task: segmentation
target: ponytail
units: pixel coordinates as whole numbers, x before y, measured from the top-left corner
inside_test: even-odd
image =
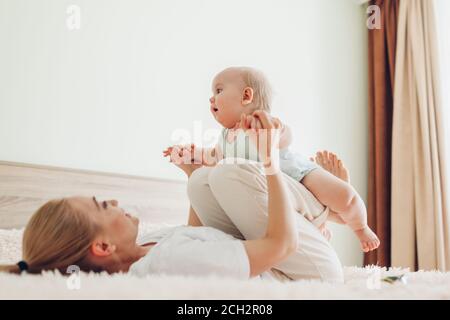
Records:
[[[90,246],[100,229],[98,225],[91,219],[89,213],[82,211],[71,204],[69,199],[59,199],[49,201],[36,211],[31,218],[26,227],[23,235],[22,244],[22,261],[14,265],[0,265],[0,272],[19,274],[23,271],[33,274],[38,274],[45,270],[58,270],[64,273],[69,265],[77,265],[83,270],[92,270],[94,266],[91,265],[87,259]]]

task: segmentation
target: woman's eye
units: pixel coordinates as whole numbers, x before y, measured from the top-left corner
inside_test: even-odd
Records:
[[[223,89],[218,89],[216,90],[217,94],[218,94],[223,91],[221,90]]]
[[[106,201],[103,201],[102,205],[104,209],[107,209],[108,205]]]

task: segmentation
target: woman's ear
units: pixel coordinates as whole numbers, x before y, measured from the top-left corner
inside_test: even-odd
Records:
[[[247,88],[244,88],[242,96],[242,104],[245,105],[251,104],[253,100],[253,89],[249,87],[245,87]]]
[[[91,252],[94,256],[101,257],[105,257],[110,255],[115,252],[116,248],[116,246],[105,242],[100,239],[96,239],[91,245]]]

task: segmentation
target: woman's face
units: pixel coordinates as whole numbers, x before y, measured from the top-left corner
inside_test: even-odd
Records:
[[[71,205],[86,213],[100,228],[101,237],[109,244],[115,246],[116,250],[125,249],[135,245],[138,232],[139,219],[131,215],[118,206],[118,201],[115,200],[99,201],[94,197],[73,197],[68,199]]]

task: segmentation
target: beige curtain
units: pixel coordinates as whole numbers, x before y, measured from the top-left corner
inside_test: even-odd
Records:
[[[400,2],[398,23],[394,102],[392,160],[392,204],[391,209],[392,247],[391,266],[409,267],[413,270],[450,270],[450,230],[449,215],[445,198],[445,159],[444,140],[439,88],[437,48],[433,0],[409,0]]]

